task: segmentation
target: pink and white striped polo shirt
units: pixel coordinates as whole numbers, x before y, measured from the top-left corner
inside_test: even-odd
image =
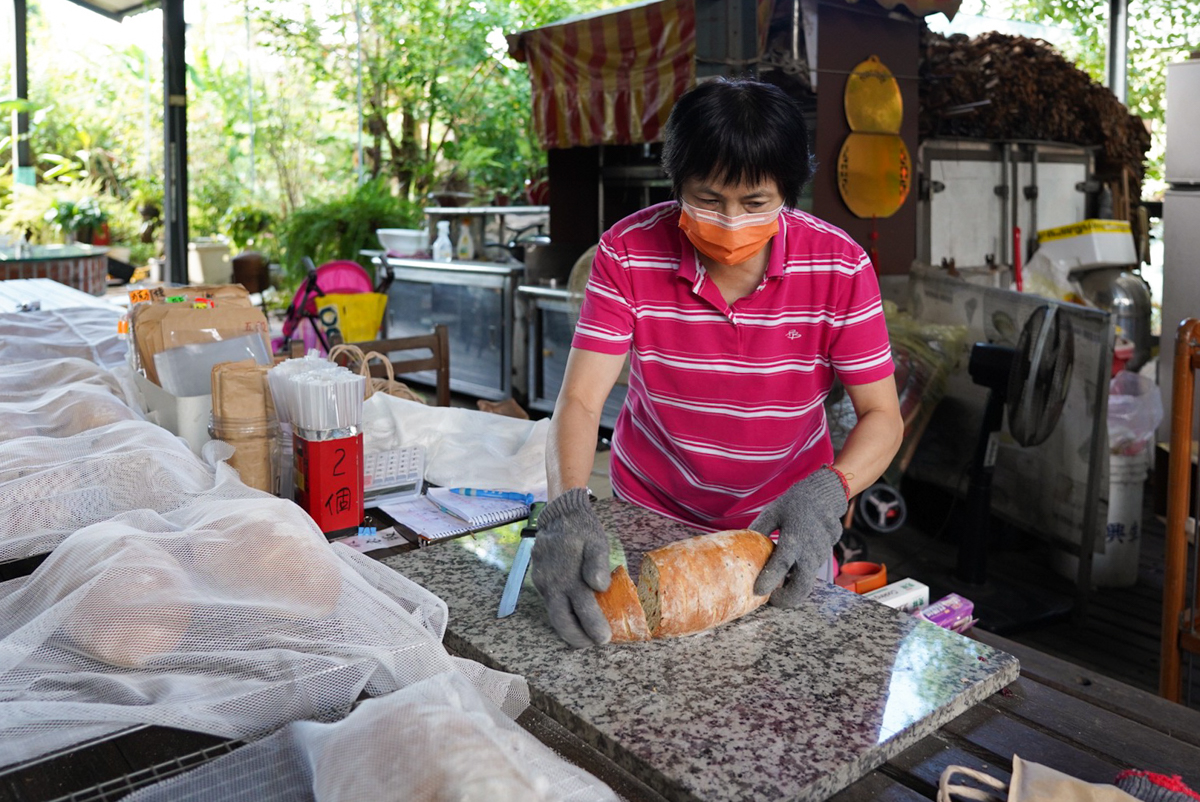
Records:
[[[628,395],[615,427],[611,467],[612,484],[619,497],[702,529],[745,528],[761,508],[834,456],[822,404],[836,374],[847,386],[885,379],[894,370],[876,277],[866,253],[844,232],[804,212],[783,210],[764,279],[753,293],[728,306],[678,225],[679,204],[672,201],[645,209],[617,223],[601,238],[572,346],[609,355],[631,352]]]

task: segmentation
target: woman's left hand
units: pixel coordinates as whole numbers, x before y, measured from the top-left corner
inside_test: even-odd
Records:
[[[794,485],[762,511],[750,525],[750,529],[768,535],[775,530],[779,531],[778,541],[772,554],[756,580],[754,591],[759,596],[770,593],[770,604],[792,609],[810,594],[818,569],[831,557],[831,550],[841,537],[843,530],[841,521],[848,507],[847,490],[842,480],[832,468],[825,466]]]

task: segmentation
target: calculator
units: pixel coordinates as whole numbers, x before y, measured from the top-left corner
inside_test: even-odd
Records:
[[[403,501],[420,496],[423,486],[424,448],[418,445],[363,455],[364,483],[364,501],[368,507],[383,501]]]

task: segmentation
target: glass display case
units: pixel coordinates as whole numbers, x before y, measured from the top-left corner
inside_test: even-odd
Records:
[[[518,290],[519,305],[526,322],[528,387],[528,405],[530,409],[548,413],[553,411],[555,402],[563,381],[573,332],[572,306],[566,289],[522,285]],[[601,417],[601,426],[609,429],[613,428],[627,392],[627,374],[625,370],[606,400]]]
[[[450,385],[452,390],[491,400],[500,400],[512,396],[514,340],[514,293],[523,271],[523,266],[475,262],[437,262],[421,259],[384,258],[378,254],[372,258],[381,279],[386,270],[392,275],[382,333],[385,338],[425,334],[438,324],[447,325],[450,348]],[[431,372],[427,375],[416,374],[403,377],[426,384],[433,385],[436,379]],[[409,356],[398,352],[395,359]]]

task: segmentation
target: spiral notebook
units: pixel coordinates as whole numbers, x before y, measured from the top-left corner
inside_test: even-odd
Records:
[[[449,488],[429,488],[427,495],[413,501],[380,505],[380,509],[397,522],[406,526],[425,540],[436,540],[453,537],[519,520],[529,515],[530,506],[520,501],[459,495],[450,492]]]

